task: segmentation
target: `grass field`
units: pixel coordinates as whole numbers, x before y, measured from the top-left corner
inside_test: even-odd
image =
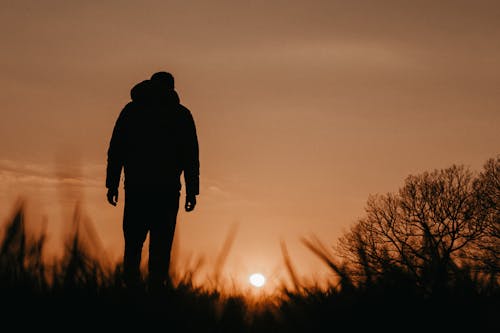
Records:
[[[123,285],[120,265],[108,267],[89,254],[77,231],[68,238],[61,259],[50,261],[44,260],[45,235],[32,236],[26,233],[22,207],[4,227],[0,256],[0,288],[2,308],[1,317],[5,327],[45,329],[83,330],[110,329],[139,329],[154,328],[159,331],[172,332],[321,332],[379,330],[390,331],[443,329],[447,332],[467,329],[476,332],[498,332],[500,309],[498,282],[471,278],[447,289],[446,293],[438,295],[427,295],[402,274],[386,274],[384,278],[369,284],[359,282],[331,258],[318,242],[305,241],[305,245],[330,267],[338,282],[325,289],[304,285],[295,275],[291,259],[284,250],[284,260],[294,287],[281,287],[273,296],[261,297],[229,292],[216,288],[193,285],[188,273],[177,278],[173,287],[152,294],[145,286],[129,291]]]

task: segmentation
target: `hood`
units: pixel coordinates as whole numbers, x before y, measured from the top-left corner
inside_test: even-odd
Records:
[[[130,94],[132,101],[142,103],[151,103],[163,105],[179,104],[180,100],[178,95],[176,91],[172,89],[168,89],[162,85],[155,84],[149,80],[144,80],[134,86],[131,90]]]
[[[144,102],[150,99],[151,91],[151,84],[149,80],[145,80],[137,84],[131,89],[130,94],[132,101],[137,102]]]

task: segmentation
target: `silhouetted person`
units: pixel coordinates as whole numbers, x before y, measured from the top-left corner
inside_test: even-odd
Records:
[[[140,281],[141,250],[149,231],[149,243],[148,280],[150,288],[158,288],[170,281],[169,274],[170,255],[178,213],[181,184],[181,176],[183,172],[186,189],[185,211],[192,211],[196,204],[196,197],[199,193],[199,150],[195,124],[191,112],[179,102],[179,98],[174,89],[174,77],[168,72],[157,72],[149,79],[136,84],[131,91],[131,101],[122,110],[115,124],[108,150],[106,187],[108,188],[107,197],[109,203],[115,206],[118,200],[118,190],[122,167],[124,172],[125,203],[123,221],[123,229],[125,245],[123,258],[125,280],[128,286],[137,285]]]

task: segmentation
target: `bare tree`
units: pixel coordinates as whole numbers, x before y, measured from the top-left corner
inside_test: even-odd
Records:
[[[366,216],[360,220],[340,239],[338,249],[340,255],[350,263],[351,273],[361,283],[370,283],[389,274],[403,274],[427,292],[434,293],[440,292],[463,275],[465,268],[470,272],[470,265],[474,263],[474,267],[486,267],[475,263],[485,261],[486,257],[490,258],[490,266],[496,266],[498,272],[498,250],[498,221],[499,165],[498,160],[487,162],[484,172],[477,177],[466,167],[454,165],[448,168],[407,177],[402,188],[396,193],[370,196],[367,203]],[[488,247],[483,247],[482,242],[488,239]],[[490,268],[489,273],[495,271]],[[488,198],[485,193],[491,194]]]
[[[478,202],[479,202],[477,215],[482,215],[486,222],[485,231],[481,237],[475,241],[475,247],[468,253],[464,253],[464,257],[469,258],[476,262],[480,269],[489,273],[493,279],[498,279],[500,272],[500,155],[495,158],[489,159],[485,164],[483,170],[479,175],[474,184]]]

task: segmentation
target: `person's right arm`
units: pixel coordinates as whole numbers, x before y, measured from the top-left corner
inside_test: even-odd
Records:
[[[125,128],[128,111],[130,104],[127,104],[121,112],[115,124],[112,134],[107,153],[106,183],[106,187],[108,190],[107,195],[107,199],[109,203],[115,206],[118,200],[118,189],[122,170],[124,162],[125,150]]]

